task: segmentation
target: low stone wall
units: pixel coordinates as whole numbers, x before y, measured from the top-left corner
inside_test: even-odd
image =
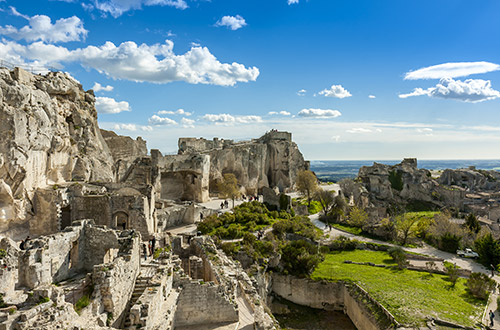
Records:
[[[294,303],[319,309],[336,310],[342,310],[344,306],[344,293],[343,289],[344,285],[342,282],[337,282],[315,281],[307,279],[302,279],[291,276],[287,276],[276,274],[272,274],[272,291],[279,296]]]
[[[285,299],[297,304],[319,309],[330,310],[343,310],[347,314],[358,329],[369,330],[389,329],[399,325],[390,312],[389,312],[375,300],[364,290],[356,284],[348,284],[341,281],[335,282],[317,281],[276,274],[272,274],[272,291],[277,295]],[[372,313],[374,307],[382,317],[376,320]]]

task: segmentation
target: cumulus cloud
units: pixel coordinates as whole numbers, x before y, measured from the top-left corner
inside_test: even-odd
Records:
[[[167,117],[161,117],[157,115],[153,115],[148,121],[150,125],[177,125],[177,122]]]
[[[205,47],[192,47],[186,54],[178,55],[173,52],[173,42],[168,40],[163,44],[148,45],[144,44],[138,45],[133,41],[124,42],[117,46],[110,41],[99,47],[93,46],[71,50],[64,47],[47,44],[39,41],[26,46],[10,41],[3,40],[0,44],[0,57],[8,61],[25,65],[29,60],[29,65],[47,65],[59,68],[61,62],[80,62],[84,67],[93,68],[115,79],[124,79],[139,82],[166,83],[177,81],[183,81],[194,84],[209,84],[227,86],[232,86],[239,82],[255,81],[259,75],[259,69],[255,67],[247,67],[238,63],[222,63]]]
[[[114,88],[114,87],[110,85],[104,86],[97,82],[96,81],[92,88],[93,91],[96,92],[103,91],[108,92],[113,90]]]
[[[368,98],[373,99],[377,98],[376,97],[375,95],[369,95]]]
[[[96,99],[95,106],[98,112],[98,113],[107,114],[116,114],[125,111],[129,111],[131,110],[128,102],[124,101],[116,101],[115,99],[107,97],[96,97]]]
[[[239,123],[243,124],[254,123],[262,122],[262,117],[253,115],[239,116],[235,116],[228,114],[207,114],[202,117],[203,120],[217,124],[221,124],[228,125]]]
[[[481,74],[500,70],[500,65],[493,63],[481,61],[482,62],[455,62],[447,63],[426,67],[414,71],[406,72],[404,80],[430,79],[434,79],[463,77],[475,74]]]
[[[195,121],[191,119],[186,118],[182,118],[181,121],[182,126],[185,128],[192,128],[196,127],[194,125]]]
[[[88,32],[83,26],[83,22],[78,17],[74,16],[67,18],[62,18],[53,23],[51,21],[50,17],[43,15],[36,15],[32,17],[28,17],[20,14],[12,6],[12,10],[20,16],[28,20],[29,24],[19,29],[10,25],[0,26],[0,34],[11,38],[17,40],[23,39],[29,42],[37,41],[39,40],[49,42],[60,42],[79,41],[84,39]]]
[[[172,115],[179,115],[190,116],[193,114],[190,112],[188,112],[183,109],[179,109],[175,111],[170,111],[164,110],[158,111],[158,114],[161,115],[169,114]]]
[[[326,110],[322,109],[315,109],[312,108],[308,109],[302,109],[298,114],[298,116],[304,117],[319,118],[335,118],[341,116],[341,115],[340,111],[327,109]]]
[[[94,0],[94,7],[99,10],[116,18],[120,16],[127,11],[140,9],[144,6],[168,6],[183,10],[189,7],[185,1],[186,0],[119,0]]]
[[[272,111],[267,114],[271,115],[275,115],[290,116],[291,114],[290,112],[286,111],[282,111],[278,112],[274,111]]]
[[[304,96],[306,94],[307,90],[303,89],[302,89],[298,91],[297,90],[297,95],[302,96]]]
[[[449,78],[443,78],[435,87],[431,87],[427,89],[417,88],[412,92],[407,94],[400,94],[399,98],[407,98],[413,96],[418,96],[425,95],[432,97],[447,99],[452,99],[466,102],[475,103],[495,99],[500,97],[500,92],[492,88],[490,80],[474,79],[468,79],[464,81],[456,80]]]
[[[350,92],[340,85],[332,85],[329,89],[325,89],[319,92],[318,94],[327,97],[342,98],[340,99],[352,96]]]
[[[232,30],[236,30],[241,28],[247,25],[247,24],[244,18],[239,15],[235,15],[237,16],[224,16],[215,23],[215,26],[220,27],[226,27]]]

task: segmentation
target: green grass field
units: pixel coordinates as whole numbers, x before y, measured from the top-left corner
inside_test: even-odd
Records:
[[[485,302],[472,298],[466,290],[465,284],[467,280],[460,278],[453,289],[446,276],[407,270],[397,270],[393,268],[382,268],[365,265],[343,264],[344,260],[390,265],[394,264],[390,256],[385,252],[355,250],[328,254],[325,259],[315,270],[311,277],[317,280],[323,279],[336,281],[342,280],[355,282],[368,291],[370,295],[391,312],[400,323],[408,325],[421,325],[426,318],[433,316],[467,326],[473,326],[478,322],[485,307]]]

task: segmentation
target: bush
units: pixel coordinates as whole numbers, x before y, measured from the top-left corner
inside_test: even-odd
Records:
[[[329,246],[328,246],[331,251],[350,251],[355,250],[355,249],[359,242],[356,240],[352,240],[344,236],[339,236],[339,237],[331,242]]]
[[[315,268],[322,260],[322,255],[317,253],[318,247],[304,240],[300,240],[298,241],[293,241],[285,244],[281,249],[281,260],[283,267],[284,273],[302,277],[310,275]]]
[[[455,265],[457,264],[446,263],[445,261],[444,265],[447,270],[449,278],[448,278],[451,283],[451,287],[454,287],[458,279],[458,270],[459,268]]]
[[[447,252],[454,253],[458,250],[460,246],[460,242],[462,238],[461,236],[446,232],[445,234],[440,237],[439,244],[439,249],[440,249]]]
[[[387,251],[389,254],[397,264],[399,269],[405,269],[408,264],[406,254],[402,248],[398,247],[393,247]]]
[[[488,268],[491,268],[491,264],[496,268],[500,261],[500,245],[499,241],[494,239],[491,233],[488,233],[477,239],[474,243],[477,252],[479,256],[479,262]]]
[[[495,281],[489,278],[486,274],[476,272],[471,274],[466,284],[469,291],[474,297],[480,299],[485,300],[488,298],[489,294],[495,287]]]
[[[4,259],[2,258],[6,257],[7,253],[6,250],[2,249],[0,249],[0,259]]]

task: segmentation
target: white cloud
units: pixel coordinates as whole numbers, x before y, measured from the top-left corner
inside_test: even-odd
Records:
[[[299,2],[299,0],[287,0],[288,5],[294,4],[298,4]]]
[[[137,125],[133,124],[115,124],[114,127],[115,130],[121,130],[136,131],[137,129]]]
[[[224,16],[215,23],[215,26],[219,27],[223,26],[227,27],[232,30],[236,30],[241,28],[247,25],[247,24],[244,18],[239,15],[235,15],[237,16]]]
[[[368,98],[373,99],[377,98],[376,97],[375,95],[369,95]]]
[[[36,42],[26,46],[4,40],[0,44],[0,57],[8,61],[13,61],[17,64],[60,66],[60,62],[80,62],[83,66],[94,69],[115,79],[124,79],[139,82],[166,83],[177,81],[183,81],[194,84],[209,84],[227,86],[232,86],[239,82],[255,81],[259,75],[259,69],[255,67],[247,68],[243,65],[235,62],[231,63],[221,63],[216,58],[206,47],[194,47],[184,54],[178,55],[173,52],[173,42],[168,40],[163,44],[148,45],[144,44],[138,45],[133,41],[124,42],[118,46],[109,41],[99,47],[91,46],[70,51],[65,47]]]
[[[327,97],[344,98],[352,96],[349,91],[348,91],[340,85],[332,85],[329,89],[325,89],[319,92],[318,94]]]
[[[182,126],[185,128],[192,128],[196,127],[194,125],[195,121],[191,119],[186,118],[182,118],[181,121]]]
[[[177,122],[169,118],[165,117],[160,117],[156,115],[154,115],[147,121],[152,125],[177,125]]]
[[[94,0],[94,4],[95,8],[116,18],[120,16],[127,11],[141,9],[143,5],[146,6],[153,6],[157,5],[162,6],[168,6],[183,10],[189,7],[184,0]]]
[[[456,80],[449,78],[443,78],[435,87],[431,87],[427,89],[417,88],[412,92],[407,94],[400,94],[399,97],[402,98],[425,95],[432,97],[457,100],[466,102],[475,103],[495,99],[500,97],[500,92],[496,90],[492,89],[490,80],[474,79],[468,79],[464,81]]]
[[[108,92],[113,90],[114,88],[114,87],[110,85],[104,86],[97,82],[96,81],[92,88],[93,91],[96,92],[103,91]]]
[[[447,63],[426,67],[414,71],[406,72],[404,80],[430,79],[434,79],[463,77],[471,75],[485,73],[500,70],[500,65],[493,63],[481,61],[482,62],[455,62]]]
[[[28,20],[30,24],[18,29],[10,25],[0,26],[0,34],[4,35],[16,40],[24,39],[29,42],[31,42],[39,40],[49,42],[60,42],[79,41],[85,39],[88,31],[84,29],[82,20],[75,16],[68,18],[61,18],[52,24],[50,17],[43,15],[36,15],[32,17],[27,17],[19,13],[12,7],[13,13],[15,10],[16,16],[20,16]]]
[[[153,131],[153,127],[149,126],[145,126],[128,123],[117,123],[119,124],[115,124],[113,127],[114,130],[121,130],[132,131],[134,132],[140,129],[141,130],[146,132],[150,132]]]
[[[190,112],[188,112],[183,109],[179,109],[175,111],[170,111],[164,110],[158,111],[158,114],[161,115],[169,114],[172,115],[181,115],[190,116],[193,114]]]
[[[109,114],[116,114],[125,111],[131,111],[130,107],[128,102],[124,101],[117,102],[115,99],[107,97],[96,97],[96,99],[95,106],[98,112],[98,113]]]
[[[341,136],[339,135],[335,135],[337,136],[332,136],[332,141],[333,139],[336,143],[340,142],[340,140]]]
[[[257,123],[262,122],[262,117],[253,115],[241,116],[235,116],[228,114],[207,114],[202,117],[203,120],[217,124],[230,125],[238,123],[243,124],[253,123]]]
[[[275,115],[290,116],[291,114],[290,112],[286,111],[282,111],[278,112],[274,111],[272,111],[267,114],[269,115]]]
[[[308,109],[302,109],[298,114],[298,116],[304,117],[325,118],[335,118],[341,116],[341,115],[340,111],[327,109],[326,110],[320,109],[315,109],[312,108]]]
[[[298,91],[297,90],[297,95],[300,96],[304,96],[306,94],[307,90],[303,89],[302,89]]]
[[[345,131],[348,133],[369,133],[373,132],[373,130],[366,128],[353,128]]]

